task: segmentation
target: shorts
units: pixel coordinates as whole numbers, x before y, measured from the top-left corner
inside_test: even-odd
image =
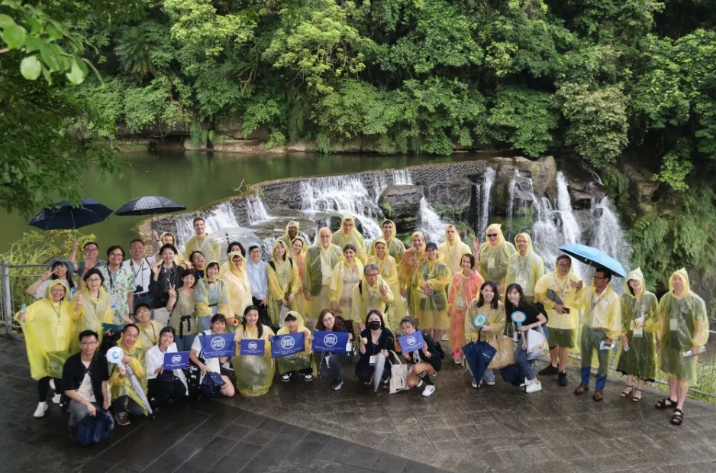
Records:
[[[550,328],[544,331],[548,339],[549,348],[554,349],[555,347],[566,348],[575,348],[577,345],[577,329],[566,329]]]

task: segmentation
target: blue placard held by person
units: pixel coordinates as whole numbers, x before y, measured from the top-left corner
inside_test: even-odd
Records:
[[[304,338],[304,332],[293,333],[284,335],[276,336],[271,339],[271,358],[277,358],[284,357],[293,354],[304,351],[305,347]]]
[[[185,351],[181,352],[164,353],[164,357],[163,368],[166,370],[182,369],[187,367],[189,363],[189,352]]]
[[[321,352],[341,354],[346,354],[346,345],[348,341],[348,332],[318,331],[317,329],[314,334],[313,351],[321,353]]]
[[[416,332],[402,336],[398,340],[401,347],[401,351],[404,353],[410,353],[417,350],[422,350],[424,343],[424,339],[421,331],[416,331]]]
[[[261,339],[242,339],[240,342],[240,355],[252,355],[263,356],[265,353],[265,340]]]
[[[213,334],[209,335],[200,335],[203,352],[203,358],[207,359],[211,358],[230,357],[235,355],[236,344],[233,334]]]

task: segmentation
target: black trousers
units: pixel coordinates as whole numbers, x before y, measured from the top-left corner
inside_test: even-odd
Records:
[[[261,305],[262,300],[252,297],[252,301],[255,306],[259,308],[259,322],[264,325],[272,328],[275,333],[279,327],[274,327],[271,321],[268,311],[268,305]]]
[[[50,383],[51,377],[46,377],[38,380],[38,388],[39,402],[45,402],[50,389]],[[54,377],[55,389],[55,394],[62,394],[62,380]]]
[[[168,403],[170,399],[176,399],[185,398],[186,396],[187,387],[177,378],[176,378],[171,382],[164,381],[156,378],[148,381],[148,395],[149,399],[155,407],[160,407]]]

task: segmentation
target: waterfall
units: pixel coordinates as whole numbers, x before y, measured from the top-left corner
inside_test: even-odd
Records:
[[[220,204],[213,209],[210,214],[205,216],[206,231],[209,233],[216,232],[222,229],[239,227],[238,221],[233,211],[232,205],[228,201]],[[181,218],[176,221],[177,229],[177,235],[178,245],[183,246],[187,240],[194,235],[193,222],[193,218]]]
[[[483,177],[483,183],[481,186],[482,195],[481,196],[481,211],[479,219],[479,225],[477,235],[481,238],[485,234],[489,221],[489,215],[491,200],[491,191],[495,181],[496,173],[494,169],[490,167],[487,167]]]
[[[564,238],[564,244],[578,243],[581,235],[581,231],[573,212],[570,196],[569,195],[567,182],[561,170],[557,175],[557,208],[561,215],[562,225],[562,230]]]
[[[603,197],[597,205],[592,207],[595,214],[601,213],[601,216],[595,215],[597,222],[592,237],[591,245],[603,251],[621,263],[628,269],[628,265],[631,255],[631,250],[626,241],[626,237],[608,197]]]
[[[262,199],[258,194],[253,194],[245,199],[246,204],[247,212],[249,223],[254,223],[265,220],[269,219],[270,217],[266,209]]]
[[[394,185],[412,185],[413,183],[409,170],[396,170],[392,172],[392,179]]]
[[[511,231],[513,228],[513,223],[515,204],[515,196],[516,194],[515,189],[517,186],[518,177],[520,177],[519,169],[515,169],[513,179],[511,179],[508,185],[508,227]]]
[[[439,216],[429,204],[426,198],[422,197],[420,201],[420,219],[421,225],[419,229],[425,234],[426,242],[433,242],[438,244],[444,240],[445,236],[445,229],[448,224],[441,220]]]

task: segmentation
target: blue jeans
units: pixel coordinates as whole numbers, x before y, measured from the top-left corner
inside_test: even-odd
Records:
[[[522,337],[520,337],[517,344],[515,355],[515,359],[516,363],[520,368],[523,372],[528,380],[533,380],[535,377],[533,364],[527,359],[527,351],[523,347],[522,341]]]
[[[485,382],[495,382],[496,378],[494,373],[492,369],[486,369],[483,378]],[[479,384],[483,381],[474,379],[474,376],[472,371],[469,367],[469,371],[474,380],[477,384]]]

